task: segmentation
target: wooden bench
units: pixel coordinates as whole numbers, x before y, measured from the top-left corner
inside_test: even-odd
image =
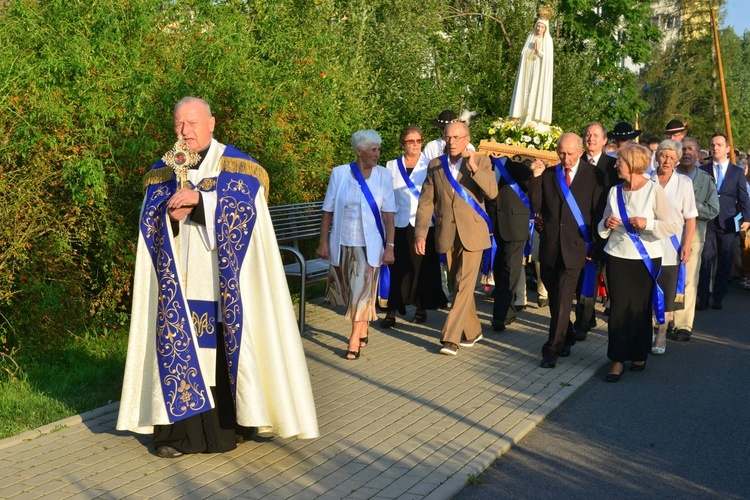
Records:
[[[306,290],[307,285],[325,281],[329,266],[329,261],[319,258],[308,260],[300,253],[299,242],[306,239],[319,238],[323,201],[305,203],[270,206],[269,210],[280,251],[290,253],[297,262],[285,265],[284,269],[286,276],[300,279],[299,325],[300,333],[304,333]]]

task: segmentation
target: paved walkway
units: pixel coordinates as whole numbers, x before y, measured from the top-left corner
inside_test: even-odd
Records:
[[[315,440],[280,439],[242,444],[231,453],[190,455],[171,460],[156,458],[148,437],[114,430],[117,403],[0,441],[0,498],[253,498],[442,499],[451,497],[535,426],[606,363],[606,324],[603,320],[587,341],[577,343],[570,358],[562,358],[554,370],[539,369],[540,349],[546,338],[549,308],[537,309],[533,302],[503,334],[490,330],[492,300],[478,287],[476,297],[486,339],[471,348],[461,348],[456,358],[437,354],[439,333],[446,311],[430,311],[428,322],[417,326],[400,320],[394,329],[382,331],[375,322],[370,331],[370,343],[358,361],[343,360],[350,326],[339,310],[315,304],[308,305],[308,331],[303,337],[318,413],[321,437]]]

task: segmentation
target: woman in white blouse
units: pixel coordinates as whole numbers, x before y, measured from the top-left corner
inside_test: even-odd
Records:
[[[377,164],[380,155],[381,139],[378,133],[373,130],[362,130],[354,133],[351,138],[352,146],[357,158],[356,162],[335,167],[332,171],[323,205],[320,240],[317,255],[331,261],[326,290],[326,300],[335,305],[344,305],[346,309],[345,318],[352,320],[352,329],[345,357],[349,359],[359,359],[360,349],[368,344],[368,323],[377,319],[375,306],[380,265],[394,263],[394,214],[396,210],[391,172]],[[363,189],[357,177],[361,179],[367,189]]]
[[[423,323],[427,318],[426,309],[435,309],[447,306],[447,299],[442,289],[439,258],[434,246],[434,228],[432,224],[427,236],[426,254],[422,256],[415,253],[413,244],[415,221],[418,200],[427,171],[429,160],[421,151],[423,139],[421,128],[409,125],[402,130],[400,138],[401,147],[404,153],[401,157],[387,162],[386,167],[392,175],[397,210],[395,216],[395,262],[390,266],[391,278],[386,317],[380,323],[383,328],[392,328],[396,322],[395,312],[406,315],[405,305],[410,304],[417,305],[413,323]]]
[[[607,205],[597,230],[602,238],[608,238],[605,248],[610,304],[608,358],[612,361],[606,381],[617,382],[624,371],[624,361],[631,360],[631,371],[641,371],[645,369],[647,357],[651,349],[652,321],[652,295],[654,281],[635,243],[624,227],[623,217],[630,223],[651,260],[655,274],[660,269],[663,251],[660,240],[676,233],[681,225],[681,217],[675,213],[664,191],[659,184],[646,179],[643,175],[651,160],[650,150],[642,146],[630,144],[618,150],[618,160],[615,166],[619,176],[625,181],[619,186],[613,187],[608,194]],[[621,185],[626,214],[621,214],[618,204],[618,194]]]
[[[666,349],[666,339],[667,327],[675,310],[682,310],[684,303],[684,293],[677,296],[680,264],[686,264],[691,258],[691,243],[696,227],[696,218],[698,214],[692,182],[690,178],[674,171],[682,155],[682,143],[667,139],[659,144],[655,153],[655,159],[657,163],[657,181],[664,190],[673,207],[681,217],[681,224],[674,238],[679,246],[679,253],[674,245],[673,238],[666,238],[661,240],[663,253],[661,274],[658,281],[665,295],[665,322],[658,327],[658,332],[654,339],[652,353],[658,355],[664,354]]]

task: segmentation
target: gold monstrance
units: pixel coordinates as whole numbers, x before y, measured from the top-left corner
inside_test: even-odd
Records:
[[[189,168],[197,164],[201,158],[196,152],[191,150],[180,134],[177,141],[171,149],[162,158],[166,165],[172,168],[177,179],[177,189],[188,188],[187,173]]]

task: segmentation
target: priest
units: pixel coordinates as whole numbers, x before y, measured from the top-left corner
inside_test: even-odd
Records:
[[[264,169],[250,157],[213,139],[215,121],[207,101],[185,96],[174,108],[174,128],[179,141],[146,175],[138,241],[129,343],[117,429],[153,434],[156,455],[169,459],[188,453],[227,452],[252,435],[315,438],[319,434],[310,381],[300,336],[267,206],[268,178]]]

